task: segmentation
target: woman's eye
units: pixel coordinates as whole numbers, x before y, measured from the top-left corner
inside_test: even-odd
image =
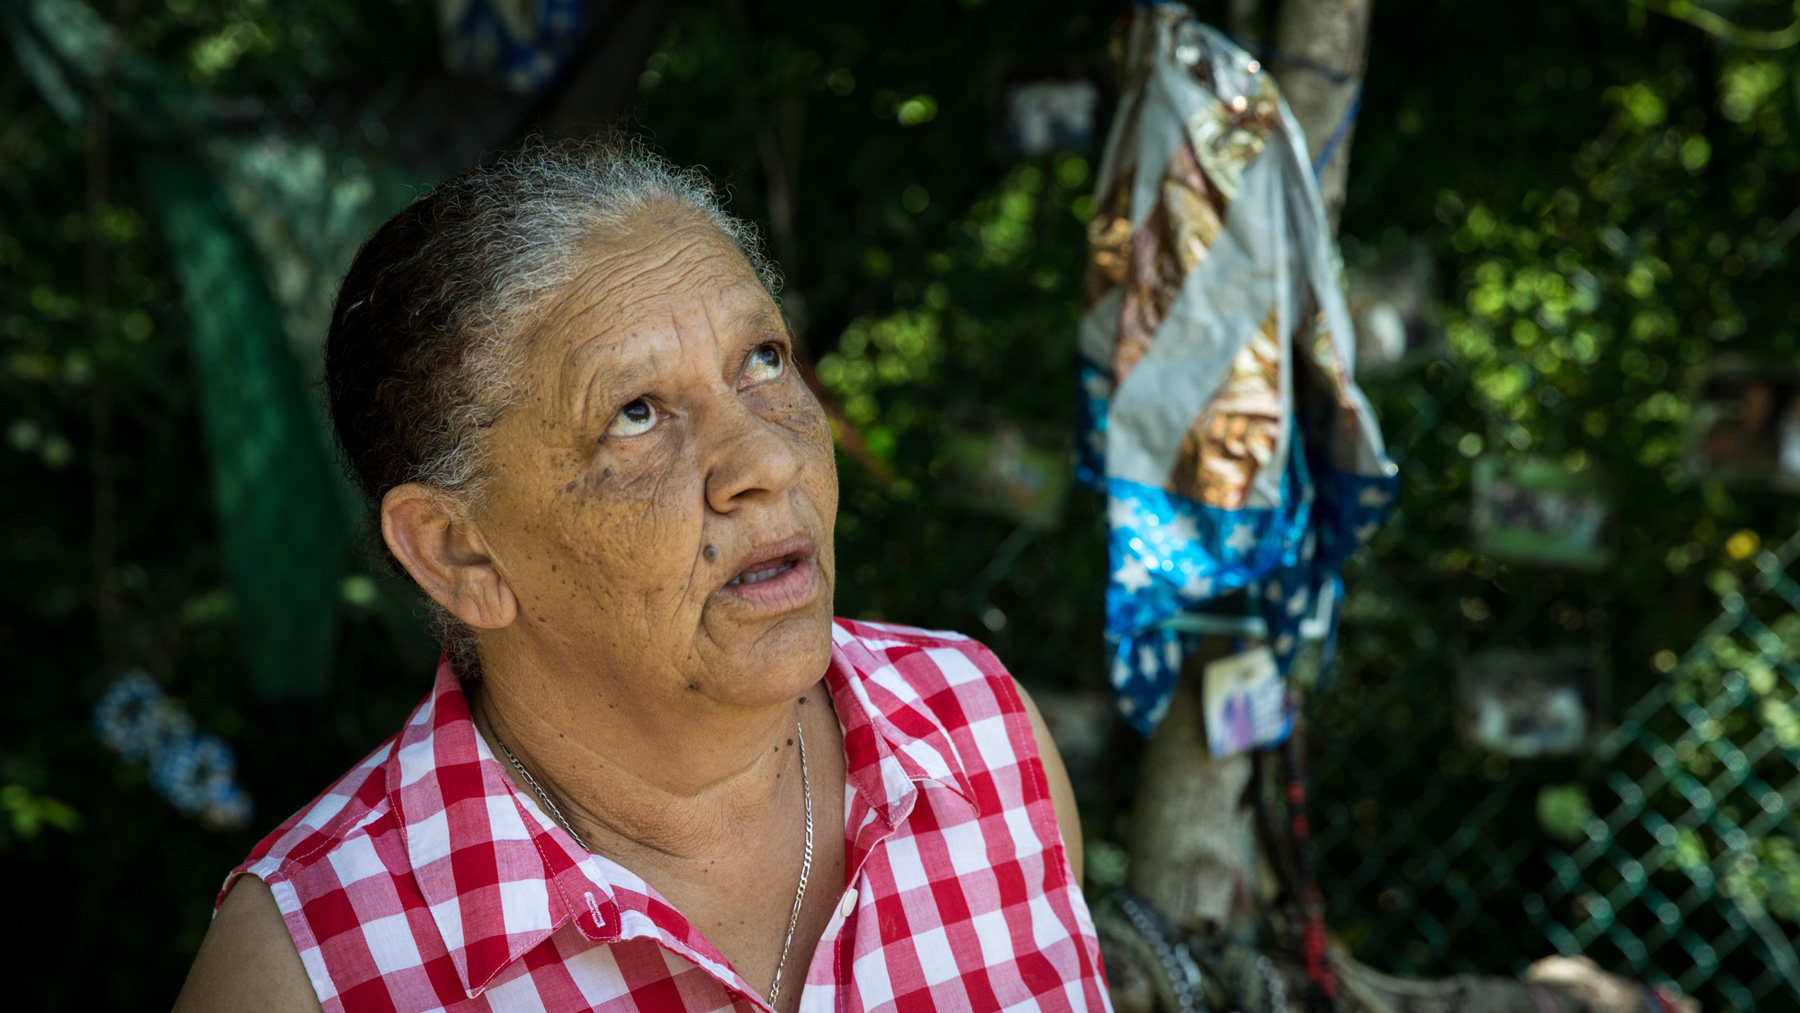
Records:
[[[744,375],[747,382],[758,383],[777,378],[783,373],[785,363],[782,350],[777,344],[769,343],[757,347],[751,354],[745,368]]]
[[[606,435],[621,437],[635,436],[647,432],[655,426],[659,417],[659,412],[649,401],[639,398],[622,407],[609,425]]]

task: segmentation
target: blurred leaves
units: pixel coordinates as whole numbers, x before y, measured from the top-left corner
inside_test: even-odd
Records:
[[[28,788],[19,784],[0,785],[0,812],[4,812],[8,821],[6,827],[12,838],[27,841],[35,839],[44,828],[49,827],[73,834],[81,825],[81,818],[75,810],[61,801],[34,793]],[[4,850],[8,842],[6,835],[0,832],[0,851]]]
[[[1720,38],[1730,45],[1755,49],[1778,50],[1800,45],[1800,2],[1794,6],[1792,23],[1784,28],[1773,30],[1761,30],[1744,26],[1707,8],[1704,4],[1695,0],[1632,0],[1635,4],[1687,22]]]
[[[1585,835],[1585,829],[1593,814],[1586,790],[1581,784],[1546,786],[1539,791],[1536,804],[1538,822],[1546,834],[1566,844],[1578,843]]]
[[[1444,349],[1405,375],[1367,385],[1406,482],[1399,515],[1349,577],[1341,684],[1314,704],[1323,754],[1317,791],[1329,809],[1319,846],[1335,917],[1370,960],[1411,973],[1508,972],[1546,945],[1585,949],[1603,964],[1675,976],[1710,1008],[1754,1008],[1791,988],[1729,904],[1714,904],[1712,883],[1742,911],[1793,918],[1792,819],[1747,774],[1781,787],[1795,780],[1793,614],[1772,596],[1764,606],[1773,636],[1702,637],[1706,625],[1738,608],[1800,520],[1794,499],[1766,486],[1695,476],[1681,465],[1705,364],[1736,354],[1784,368],[1800,360],[1800,258],[1791,246],[1800,200],[1794,51],[1749,52],[1662,17],[1626,21],[1612,5],[1579,2],[1544,9],[1531,27],[1497,13],[1433,6],[1376,8],[1368,108],[1397,110],[1388,125],[1364,115],[1344,226],[1350,255],[1395,254],[1422,237],[1432,245],[1445,284],[1436,313]],[[1639,700],[1656,705],[1643,742],[1610,759],[1520,762],[1472,754],[1455,735],[1450,674],[1473,652],[1498,648],[1543,651],[1562,645],[1596,649],[1611,662],[1598,697],[1602,723]],[[1486,558],[1469,546],[1471,464],[1486,455],[1549,457],[1609,494],[1619,561],[1610,571],[1580,576]],[[1506,77],[1482,102],[1460,106],[1447,97],[1482,72]],[[1398,701],[1420,717],[1402,739],[1381,718]],[[1748,19],[1789,5],[1740,3],[1733,16]],[[1504,54],[1468,67],[1476,51]],[[1433,37],[1432,52],[1402,42]]]
[[[1751,642],[1682,662],[1722,597],[1745,592],[1763,555],[1800,522],[1790,500],[1766,490],[1689,481],[1677,466],[1697,366],[1729,351],[1800,357],[1794,240],[1800,226],[1796,53],[1735,47],[1680,21],[1607,0],[1529,6],[1382,0],[1345,216],[1348,253],[1389,255],[1425,243],[1437,259],[1443,356],[1369,390],[1405,471],[1403,510],[1351,577],[1341,677],[1315,705],[1330,761],[1319,766],[1324,868],[1339,924],[1385,966],[1427,971],[1506,970],[1545,941],[1512,912],[1541,865],[1508,857],[1585,831],[1579,802],[1606,798],[1601,771],[1468,756],[1449,734],[1447,673],[1463,652],[1489,646],[1597,645],[1611,661],[1622,701],[1669,677],[1697,699],[1740,678],[1745,707],[1689,726],[1696,743],[1668,761],[1689,776],[1727,769],[1722,746],[1761,736],[1779,751],[1800,742],[1794,683]],[[1074,341],[1094,151],[1019,161],[1001,150],[993,120],[1009,68],[1098,62],[1115,8],[1070,2],[865,5],[694,1],[641,69],[633,125],[679,162],[705,165],[744,216],[763,222],[789,281],[784,299],[827,388],[896,476],[886,487],[844,462],[837,604],[843,614],[979,631],[1027,682],[1069,686],[1099,679],[1102,526],[1096,504],[1077,496],[1053,535],[954,507],[938,496],[948,435],[1015,426],[1037,447],[1066,447],[1073,419]],[[115,670],[93,638],[89,562],[91,387],[104,376],[116,397],[121,645],[238,751],[240,776],[270,822],[299,806],[394,728],[430,677],[382,617],[408,610],[380,581],[338,571],[314,592],[344,602],[323,700],[269,708],[246,693],[237,598],[212,512],[189,330],[154,200],[127,170],[144,152],[120,149],[109,204],[88,216],[83,134],[60,121],[11,65],[0,70],[0,638],[16,678],[0,740],[5,872],[51,915],[19,959],[46,970],[27,984],[26,1005],[166,1006],[198,941],[219,876],[250,849],[255,832],[206,833],[150,793],[143,774],[108,757],[89,731],[88,710]],[[222,196],[234,206],[280,206],[381,171],[324,151],[377,150],[394,132],[392,97],[437,56],[430,4],[171,0],[139,6],[125,30],[132,49],[216,97],[225,122],[301,124],[317,148],[261,147],[269,172]],[[1490,453],[1547,455],[1605,480],[1617,502],[1617,569],[1581,579],[1484,558],[1468,547],[1470,461]],[[1668,826],[1667,860],[1676,875],[1718,869],[1730,895],[1791,920],[1792,842],[1772,833],[1725,860],[1720,839]],[[1081,786],[1096,883],[1121,879],[1133,763],[1127,738]],[[317,317],[332,272],[295,272],[349,232],[294,237],[275,229],[246,237],[277,269],[277,302]],[[104,976],[83,975],[101,927],[108,933],[147,941]],[[88,236],[101,240],[113,265],[102,308],[84,304]],[[1791,4],[1746,0],[1728,11],[1748,31],[1781,32]],[[55,799],[74,799],[83,823],[70,834]],[[1222,23],[1225,4],[1196,5]]]

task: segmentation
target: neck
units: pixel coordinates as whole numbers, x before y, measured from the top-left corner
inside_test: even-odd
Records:
[[[497,658],[498,665],[484,662],[485,677],[466,686],[477,725],[489,739],[505,743],[592,849],[620,858],[678,865],[709,862],[740,851],[747,834],[787,818],[802,787],[795,725],[826,708],[822,684],[790,700],[759,707],[722,705],[690,692],[661,700],[625,690],[608,680],[550,675],[541,666],[512,664]]]

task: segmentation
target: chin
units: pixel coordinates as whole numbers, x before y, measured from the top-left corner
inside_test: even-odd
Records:
[[[709,695],[724,702],[745,706],[769,705],[789,700],[807,691],[823,678],[830,663],[832,639],[832,617],[828,604],[778,619],[760,632],[745,631],[739,645],[726,644],[717,659],[725,671],[713,673]]]

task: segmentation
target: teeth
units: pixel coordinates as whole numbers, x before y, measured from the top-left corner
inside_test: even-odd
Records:
[[[756,571],[747,571],[733,578],[729,583],[746,585],[757,583],[771,579],[792,568],[795,564],[790,561],[784,561],[767,568]]]

